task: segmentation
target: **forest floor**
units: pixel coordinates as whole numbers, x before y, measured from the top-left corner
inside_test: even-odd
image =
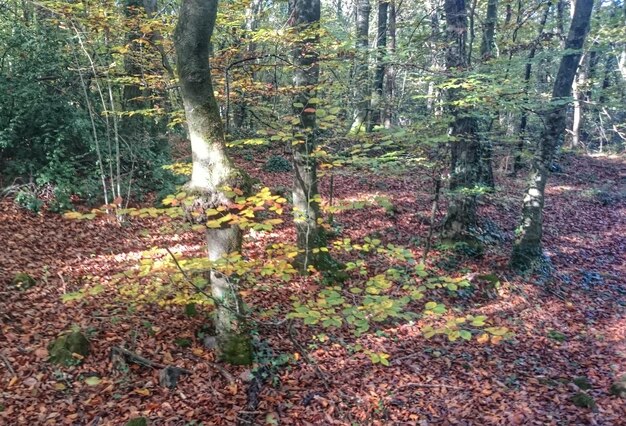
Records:
[[[425,340],[416,322],[389,323],[357,338],[343,330],[326,331],[332,337],[324,343],[311,338],[321,330],[300,324],[262,325],[257,332],[265,354],[265,381],[250,380],[250,368],[215,365],[214,353],[196,335],[204,320],[186,315],[180,306],[137,305],[131,308],[108,283],[112,276],[137,264],[152,247],[174,247],[181,252],[202,253],[203,235],[191,232],[176,236],[165,232],[160,219],[135,219],[122,225],[106,220],[78,221],[47,213],[39,215],[16,209],[9,199],[0,201],[0,240],[5,247],[0,253],[0,425],[121,425],[131,418],[145,415],[153,425],[228,425],[247,418],[248,424],[321,425],[584,425],[626,425],[626,401],[608,393],[611,383],[626,370],[626,160],[622,158],[566,155],[562,163],[563,171],[550,177],[545,215],[545,248],[556,269],[552,280],[542,283],[539,277],[514,278],[506,268],[520,206],[523,180],[498,175],[498,191],[481,202],[481,215],[502,230],[503,240],[488,247],[482,259],[457,258],[446,273],[456,276],[472,272],[498,275],[502,284],[499,291],[465,303],[468,311],[487,315],[495,324],[508,327],[516,336],[500,343],[450,342],[441,336]],[[421,255],[420,242],[427,236],[431,186],[422,175],[382,176],[345,170],[334,177],[335,200],[386,197],[393,203],[393,213],[375,205],[335,215],[335,220],[342,230],[340,236],[357,241],[374,234],[384,242],[410,246],[417,256]],[[47,362],[47,346],[60,332],[77,326],[90,332],[92,352],[79,367],[58,367]],[[127,372],[114,371],[110,356],[112,346],[122,346],[155,362],[188,368],[193,374],[182,377],[174,390],[159,386],[158,370],[131,364]],[[290,294],[312,292],[319,287],[312,276],[246,294],[246,301],[253,307],[291,306]],[[291,173],[265,173],[261,161],[237,161],[271,188],[290,185]],[[366,354],[349,350],[355,343],[390,354],[390,366],[373,364]],[[27,272],[38,279],[38,286],[22,292],[9,287],[9,281],[17,272]],[[62,295],[98,283],[106,290],[74,302],[62,302]],[[579,408],[571,400],[580,390],[582,376],[589,382],[593,408]],[[294,239],[289,223],[266,235],[264,242]],[[426,261],[430,268],[444,268],[447,254],[435,249]],[[261,251],[259,239],[247,238],[243,248],[250,257]],[[329,181],[324,177],[321,188],[327,198]],[[191,346],[178,344],[186,337]]]

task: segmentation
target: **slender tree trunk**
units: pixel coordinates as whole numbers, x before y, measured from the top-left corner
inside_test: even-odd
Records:
[[[471,66],[472,62],[473,46],[475,38],[475,15],[477,4],[477,0],[472,0],[469,12],[469,39],[467,51],[467,67]]]
[[[356,7],[356,55],[354,71],[354,79],[355,99],[356,105],[353,120],[350,131],[352,133],[359,133],[367,130],[367,124],[369,112],[369,103],[368,99],[369,93],[368,46],[369,22],[371,7],[370,0],[357,0]]]
[[[383,123],[384,121],[384,127],[388,129],[392,127],[393,121],[395,86],[395,70],[392,64],[388,64],[385,71],[385,96],[386,100],[384,110]],[[397,21],[396,0],[391,0],[389,4],[388,29],[388,37],[387,54],[389,58],[395,58],[396,48],[396,37]]]
[[[483,36],[481,46],[481,56],[484,61],[489,59],[495,55],[496,45],[495,40],[495,36],[497,20],[497,10],[498,0],[489,0],[488,4],[487,13],[484,25]]]
[[[299,254],[296,258],[295,265],[302,273],[306,273],[311,265],[319,270],[328,269],[330,260],[326,247],[326,236],[321,223],[317,171],[317,161],[313,155],[316,145],[316,104],[310,101],[315,97],[319,76],[318,48],[319,40],[317,33],[321,13],[319,0],[291,0],[291,26],[301,33],[305,32],[309,35],[298,41],[293,53],[293,60],[296,65],[293,80],[297,93],[294,99],[294,114],[299,117],[299,124],[295,130],[296,142],[293,148],[295,178],[293,190],[294,220],[296,229]]]
[[[527,102],[530,89],[530,79],[532,71],[532,62],[536,54],[537,48],[543,36],[547,20],[551,7],[551,3],[547,3],[539,25],[539,31],[536,39],[534,40],[527,58],[524,75],[524,91],[523,98],[525,102]],[[528,111],[522,108],[517,149],[515,153],[514,165],[513,170],[513,174],[517,173],[523,166],[522,158],[526,136],[526,130],[528,122]]]
[[[382,118],[381,109],[384,103],[383,94],[385,71],[385,56],[387,44],[388,16],[389,0],[379,0],[378,7],[377,39],[376,46],[376,67],[374,81],[374,89],[372,95],[371,108],[371,119],[368,127],[370,132],[374,126],[382,125],[381,118]]]
[[[495,38],[497,19],[497,0],[489,0],[485,22],[483,28],[482,40],[481,44],[480,53],[483,64],[489,61],[492,57],[497,56]],[[491,189],[495,189],[495,182],[492,165],[493,155],[493,145],[491,140],[487,139],[482,141],[482,155],[481,159],[479,180],[482,184]]]
[[[430,17],[430,36],[428,41],[428,45],[431,57],[432,68],[435,70],[441,70],[445,65],[441,64],[444,62],[439,51],[440,31],[440,24],[438,14],[438,4],[437,0],[429,0],[428,4]],[[427,111],[430,113],[437,112],[441,113],[441,109],[436,107],[440,102],[441,94],[439,89],[437,89],[435,79],[431,79],[428,84],[426,104]]]
[[[140,29],[142,18],[141,10],[143,7],[143,0],[127,0],[125,10],[126,17],[131,26],[127,36],[127,41],[130,47],[129,51],[124,57],[124,65],[126,76],[134,81],[123,86],[122,103],[122,110],[127,111],[141,110],[146,107],[144,100],[147,94],[141,87],[140,82],[142,78],[143,71],[142,66],[141,44],[139,40],[141,36]],[[137,138],[139,133],[143,132],[145,125],[145,121],[141,115],[136,115],[127,117],[123,121],[123,129],[125,133],[130,134]]]
[[[258,24],[258,15],[262,12],[263,2],[260,0],[252,0],[249,5],[245,10],[245,16],[246,18],[244,28],[245,32],[241,44],[246,43],[246,47],[240,46],[240,50],[242,54],[236,56],[234,60],[242,60],[245,56],[253,57],[256,50],[256,43],[250,39],[252,32],[257,30]],[[244,91],[238,90],[239,99],[235,106],[233,113],[233,124],[236,129],[242,129],[246,122],[248,108]],[[253,70],[250,74],[253,83],[257,74]],[[227,132],[230,133],[231,129],[228,128],[229,121],[227,120]]]
[[[543,210],[545,195],[545,189],[549,173],[549,168],[555,154],[558,145],[562,141],[566,126],[567,105],[562,101],[571,100],[572,86],[582,54],[581,50],[588,32],[593,4],[593,0],[576,0],[574,12],[565,45],[565,54],[561,59],[559,68],[554,82],[552,94],[552,101],[543,114],[544,127],[537,151],[533,161],[522,209],[522,217],[518,237],[514,246],[511,259],[511,265],[515,270],[530,270],[543,256],[541,241],[543,229]]]
[[[187,192],[198,198],[193,208],[201,224],[207,221],[204,210],[229,204],[230,198],[224,191],[223,187],[240,188],[245,192],[249,191],[246,175],[236,168],[226,153],[223,127],[217,103],[213,93],[209,61],[209,47],[217,12],[217,0],[183,0],[174,36],[181,90],[191,142],[193,167],[191,179],[187,186]],[[215,326],[220,359],[233,364],[250,364],[252,360],[252,347],[249,331],[244,319],[245,309],[236,285],[231,278],[213,270],[209,272],[212,296],[216,302]],[[227,225],[221,228],[207,230],[206,237],[209,260],[216,261],[226,254],[241,250],[241,231],[237,226]]]
[[[478,253],[481,251],[480,244],[476,237],[477,213],[476,196],[473,192],[479,184],[479,172],[482,153],[478,132],[478,120],[469,110],[453,105],[466,95],[461,88],[448,89],[447,96],[450,105],[449,110],[453,117],[450,130],[453,140],[450,144],[451,153],[450,178],[450,186],[451,196],[443,229],[443,237],[454,242],[462,242],[468,244],[470,248]],[[446,54],[446,66],[449,72],[462,72],[468,68],[468,57],[466,53],[467,25],[467,14],[465,0],[445,0],[446,30],[448,48]]]
[[[581,144],[581,129],[583,125],[584,114],[583,109],[583,105],[585,92],[580,88],[585,86],[587,77],[587,73],[585,68],[586,64],[585,56],[583,54],[578,69],[578,73],[574,80],[572,85],[573,99],[573,107],[572,126],[570,134],[570,148],[578,148]]]

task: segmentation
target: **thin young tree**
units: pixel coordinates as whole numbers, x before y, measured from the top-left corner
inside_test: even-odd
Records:
[[[330,258],[326,249],[326,236],[321,223],[317,169],[317,162],[313,154],[317,143],[316,128],[316,109],[317,105],[314,100],[319,79],[319,42],[318,29],[321,11],[320,0],[290,0],[290,23],[297,36],[296,45],[293,51],[294,72],[293,81],[296,91],[293,105],[294,113],[300,121],[295,130],[295,142],[293,148],[293,157],[295,178],[293,189],[294,220],[296,228],[299,253],[294,265],[304,274],[311,266],[321,270],[328,269]]]
[[[231,201],[224,187],[239,188],[245,192],[249,190],[245,174],[236,167],[226,153],[223,127],[217,102],[214,96],[209,63],[209,47],[217,13],[217,0],[183,0],[174,36],[180,84],[192,151],[192,175],[186,191],[196,197],[194,205],[195,212],[226,205]],[[216,304],[215,328],[220,359],[233,364],[249,364],[252,360],[252,348],[250,335],[244,318],[245,308],[233,280],[213,269],[209,274],[212,296]],[[235,224],[216,229],[207,228],[206,237],[209,260],[214,261],[229,253],[240,251],[242,231]]]
[[[565,43],[565,52],[561,59],[558,71],[554,81],[551,100],[542,114],[543,129],[532,164],[522,208],[522,217],[511,259],[511,266],[517,270],[524,271],[532,269],[543,257],[542,245],[543,225],[543,209],[545,197],[545,189],[551,166],[558,146],[563,142],[566,126],[566,119],[568,106],[572,99],[572,86],[581,58],[583,46],[590,27],[590,21],[593,4],[593,0],[576,0],[570,27]]]
[[[455,242],[462,242],[468,244],[474,250],[480,251],[480,244],[476,237],[477,219],[476,211],[477,207],[475,190],[480,184],[481,143],[479,137],[478,120],[469,108],[459,106],[462,102],[465,95],[463,90],[457,87],[447,90],[447,99],[452,120],[450,127],[450,134],[453,139],[450,144],[451,156],[450,168],[451,172],[449,187],[451,194],[446,218],[443,225],[443,238]],[[467,25],[467,14],[465,0],[445,0],[444,5],[446,20],[446,35],[448,48],[446,54],[446,70],[457,78],[461,77],[460,73],[468,69],[468,57],[466,53]]]
[[[368,89],[369,83],[368,55],[369,35],[369,22],[371,9],[370,0],[357,0],[356,5],[356,54],[354,70],[354,90],[355,104],[354,115],[350,131],[352,133],[358,133],[366,131],[369,112],[369,105],[368,98],[370,93]]]
[[[385,59],[387,45],[388,23],[389,0],[379,0],[378,5],[378,14],[376,48],[376,64],[371,104],[371,118],[368,124],[368,130],[371,131],[374,126],[382,125],[382,108],[385,102],[384,97],[384,83],[386,63],[386,57]]]

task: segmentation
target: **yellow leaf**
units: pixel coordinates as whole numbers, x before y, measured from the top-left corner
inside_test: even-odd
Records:
[[[150,390],[145,388],[140,388],[142,389],[136,389],[133,391],[137,394],[144,396],[150,396],[151,394]]]

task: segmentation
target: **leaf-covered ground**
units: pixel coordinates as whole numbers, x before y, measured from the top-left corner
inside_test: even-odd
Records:
[[[428,259],[428,266],[455,276],[474,273],[497,274],[502,288],[459,303],[469,312],[488,315],[495,325],[508,327],[516,337],[496,345],[422,337],[420,323],[392,322],[356,339],[350,332],[328,331],[325,343],[311,338],[323,330],[296,323],[293,328],[275,318],[259,328],[260,367],[254,372],[262,380],[250,380],[250,369],[216,365],[213,352],[197,336],[204,320],[186,315],[180,306],[137,305],[131,308],[108,283],[113,275],[137,265],[151,247],[168,247],[186,255],[202,253],[203,236],[195,233],[172,235],[160,219],[138,219],[120,225],[109,220],[73,221],[49,214],[35,215],[16,209],[8,199],[0,202],[0,302],[0,423],[10,425],[68,424],[87,425],[123,424],[132,417],[145,416],[155,425],[230,424],[245,420],[250,424],[526,425],[626,424],[626,401],[608,393],[612,381],[626,370],[626,163],[620,158],[566,156],[562,173],[553,175],[549,183],[545,222],[545,246],[555,268],[554,279],[544,283],[540,277],[515,278],[509,275],[506,264],[519,209],[523,181],[499,176],[497,193],[487,196],[480,208],[487,228],[502,239],[477,260],[454,257],[434,249]],[[411,248],[418,257],[427,232],[430,206],[429,182],[420,174],[397,177],[340,171],[334,178],[334,202],[388,197],[394,211],[372,206],[335,215],[342,236],[360,242],[367,234]],[[47,362],[47,346],[60,332],[78,327],[89,332],[93,353],[78,367],[58,367]],[[291,307],[290,295],[313,293],[320,287],[312,278],[297,278],[286,284],[265,286],[245,295],[252,308]],[[158,370],[131,364],[126,372],[114,369],[110,357],[112,346],[122,346],[154,362],[191,369],[172,390],[159,386]],[[288,223],[268,235],[246,239],[244,249],[248,256],[263,256],[263,248],[269,241],[294,240]],[[264,173],[259,162],[241,160],[241,164],[270,187],[289,186],[290,173]],[[10,289],[9,282],[17,272],[27,272],[38,279],[37,286],[25,291]],[[390,366],[374,365],[364,352],[351,350],[357,344],[390,355]],[[579,408],[572,401],[585,380],[592,386],[584,392],[593,399],[593,408]],[[86,288],[101,290],[83,299],[63,303],[62,296]],[[328,198],[328,178],[321,183]]]

